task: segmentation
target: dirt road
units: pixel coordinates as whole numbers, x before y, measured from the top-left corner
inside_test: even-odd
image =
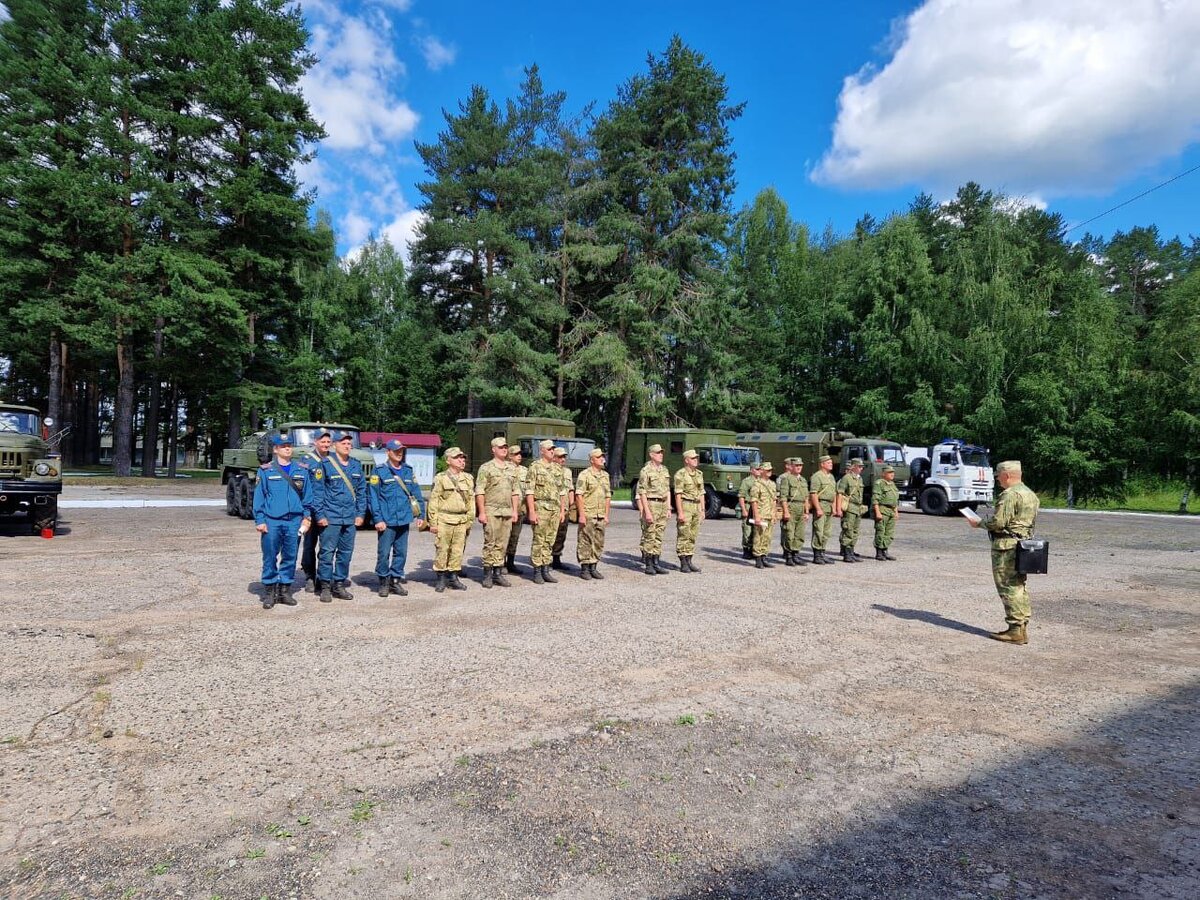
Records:
[[[1200,891],[1200,526],[1194,521],[1044,516],[1041,531],[1053,541],[1052,574],[1035,580],[1031,645],[1018,649],[984,638],[1003,619],[988,571],[986,540],[960,520],[903,516],[894,550],[900,562],[756,571],[739,558],[736,520],[704,523],[698,575],[643,576],[638,570],[635,513],[616,511],[602,583],[565,577],[555,586],[484,590],[478,584],[479,529],[470,536],[468,592],[433,593],[429,536],[414,537],[411,596],[381,600],[373,592],[374,535],[359,533],[353,601],[323,605],[304,592],[297,608],[260,609],[257,547],[252,525],[208,509],[64,510],[64,534],[52,541],[0,535],[0,615],[4,657],[0,727],[0,884],[5,896],[132,897],[912,897],[1196,896]]]

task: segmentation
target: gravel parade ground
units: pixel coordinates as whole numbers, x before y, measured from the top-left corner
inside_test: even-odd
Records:
[[[65,509],[59,536],[50,542],[1,528],[0,894],[13,897],[363,898],[896,897],[1200,897],[1200,521],[1096,515],[1041,516],[1038,533],[1052,540],[1051,574],[1030,579],[1034,616],[1025,648],[986,639],[1004,621],[989,571],[987,539],[960,519],[903,514],[893,551],[900,561],[785,568],[757,571],[739,556],[740,522],[729,517],[703,524],[697,575],[679,574],[669,527],[665,577],[639,573],[635,512],[615,509],[600,583],[560,574],[557,586],[529,582],[527,527],[518,560],[526,572],[508,589],[479,587],[480,527],[468,539],[468,591],[434,594],[430,535],[412,536],[408,598],[375,596],[374,532],[359,532],[351,601],[324,605],[302,590],[298,608],[261,609],[257,533],[219,509]],[[857,549],[871,557],[869,523]]]

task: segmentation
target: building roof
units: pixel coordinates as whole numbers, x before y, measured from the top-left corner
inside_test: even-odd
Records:
[[[361,431],[360,439],[364,445],[368,443],[375,443],[380,445],[394,438],[398,439],[408,447],[413,448],[439,448],[442,443],[441,435],[425,433],[402,433]]]

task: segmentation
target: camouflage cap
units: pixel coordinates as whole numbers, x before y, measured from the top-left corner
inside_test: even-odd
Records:
[[[556,447],[554,451],[554,457],[565,457],[568,455],[566,449],[561,447]]]
[[[651,445],[648,449],[647,453],[653,453],[664,452],[663,448],[661,444],[656,443]]]
[[[797,457],[789,457],[784,460],[785,465],[789,465],[800,464],[801,460]]]
[[[857,466],[862,467],[864,464],[862,459],[855,457],[849,460],[848,466],[852,467]]]
[[[517,444],[510,444],[508,447],[510,454],[515,453],[522,453],[521,445]]]
[[[448,460],[459,457],[465,457],[464,451],[458,447],[449,447],[444,454],[444,459]]]
[[[688,449],[681,455],[685,459],[691,459],[698,458],[698,452],[693,449]]]
[[[995,470],[997,475],[1008,473],[1022,475],[1022,463],[1018,460],[1007,460],[999,463]]]
[[[759,467],[762,471],[773,471],[773,464],[769,461],[763,461]]]
[[[507,439],[502,436],[498,436],[491,439],[490,445],[492,448],[503,447],[507,447]]]
[[[593,459],[603,457],[606,455],[604,450],[598,447],[591,450],[589,454],[589,458]]]
[[[829,461],[832,461],[832,457],[829,455],[823,455],[818,458],[818,463],[822,464]]]
[[[894,467],[890,465],[886,465],[881,469],[882,474],[893,473],[896,471]]]
[[[554,441],[550,439],[543,439],[539,444],[539,448],[543,450],[549,449],[553,449],[555,445]]]

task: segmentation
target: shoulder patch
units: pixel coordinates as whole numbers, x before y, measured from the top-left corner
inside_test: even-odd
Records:
[[[323,468],[318,468],[313,472],[313,476],[315,480],[319,481],[323,479]]]
[[[379,476],[375,475],[371,475],[369,481],[373,485],[377,485],[381,482]]]

